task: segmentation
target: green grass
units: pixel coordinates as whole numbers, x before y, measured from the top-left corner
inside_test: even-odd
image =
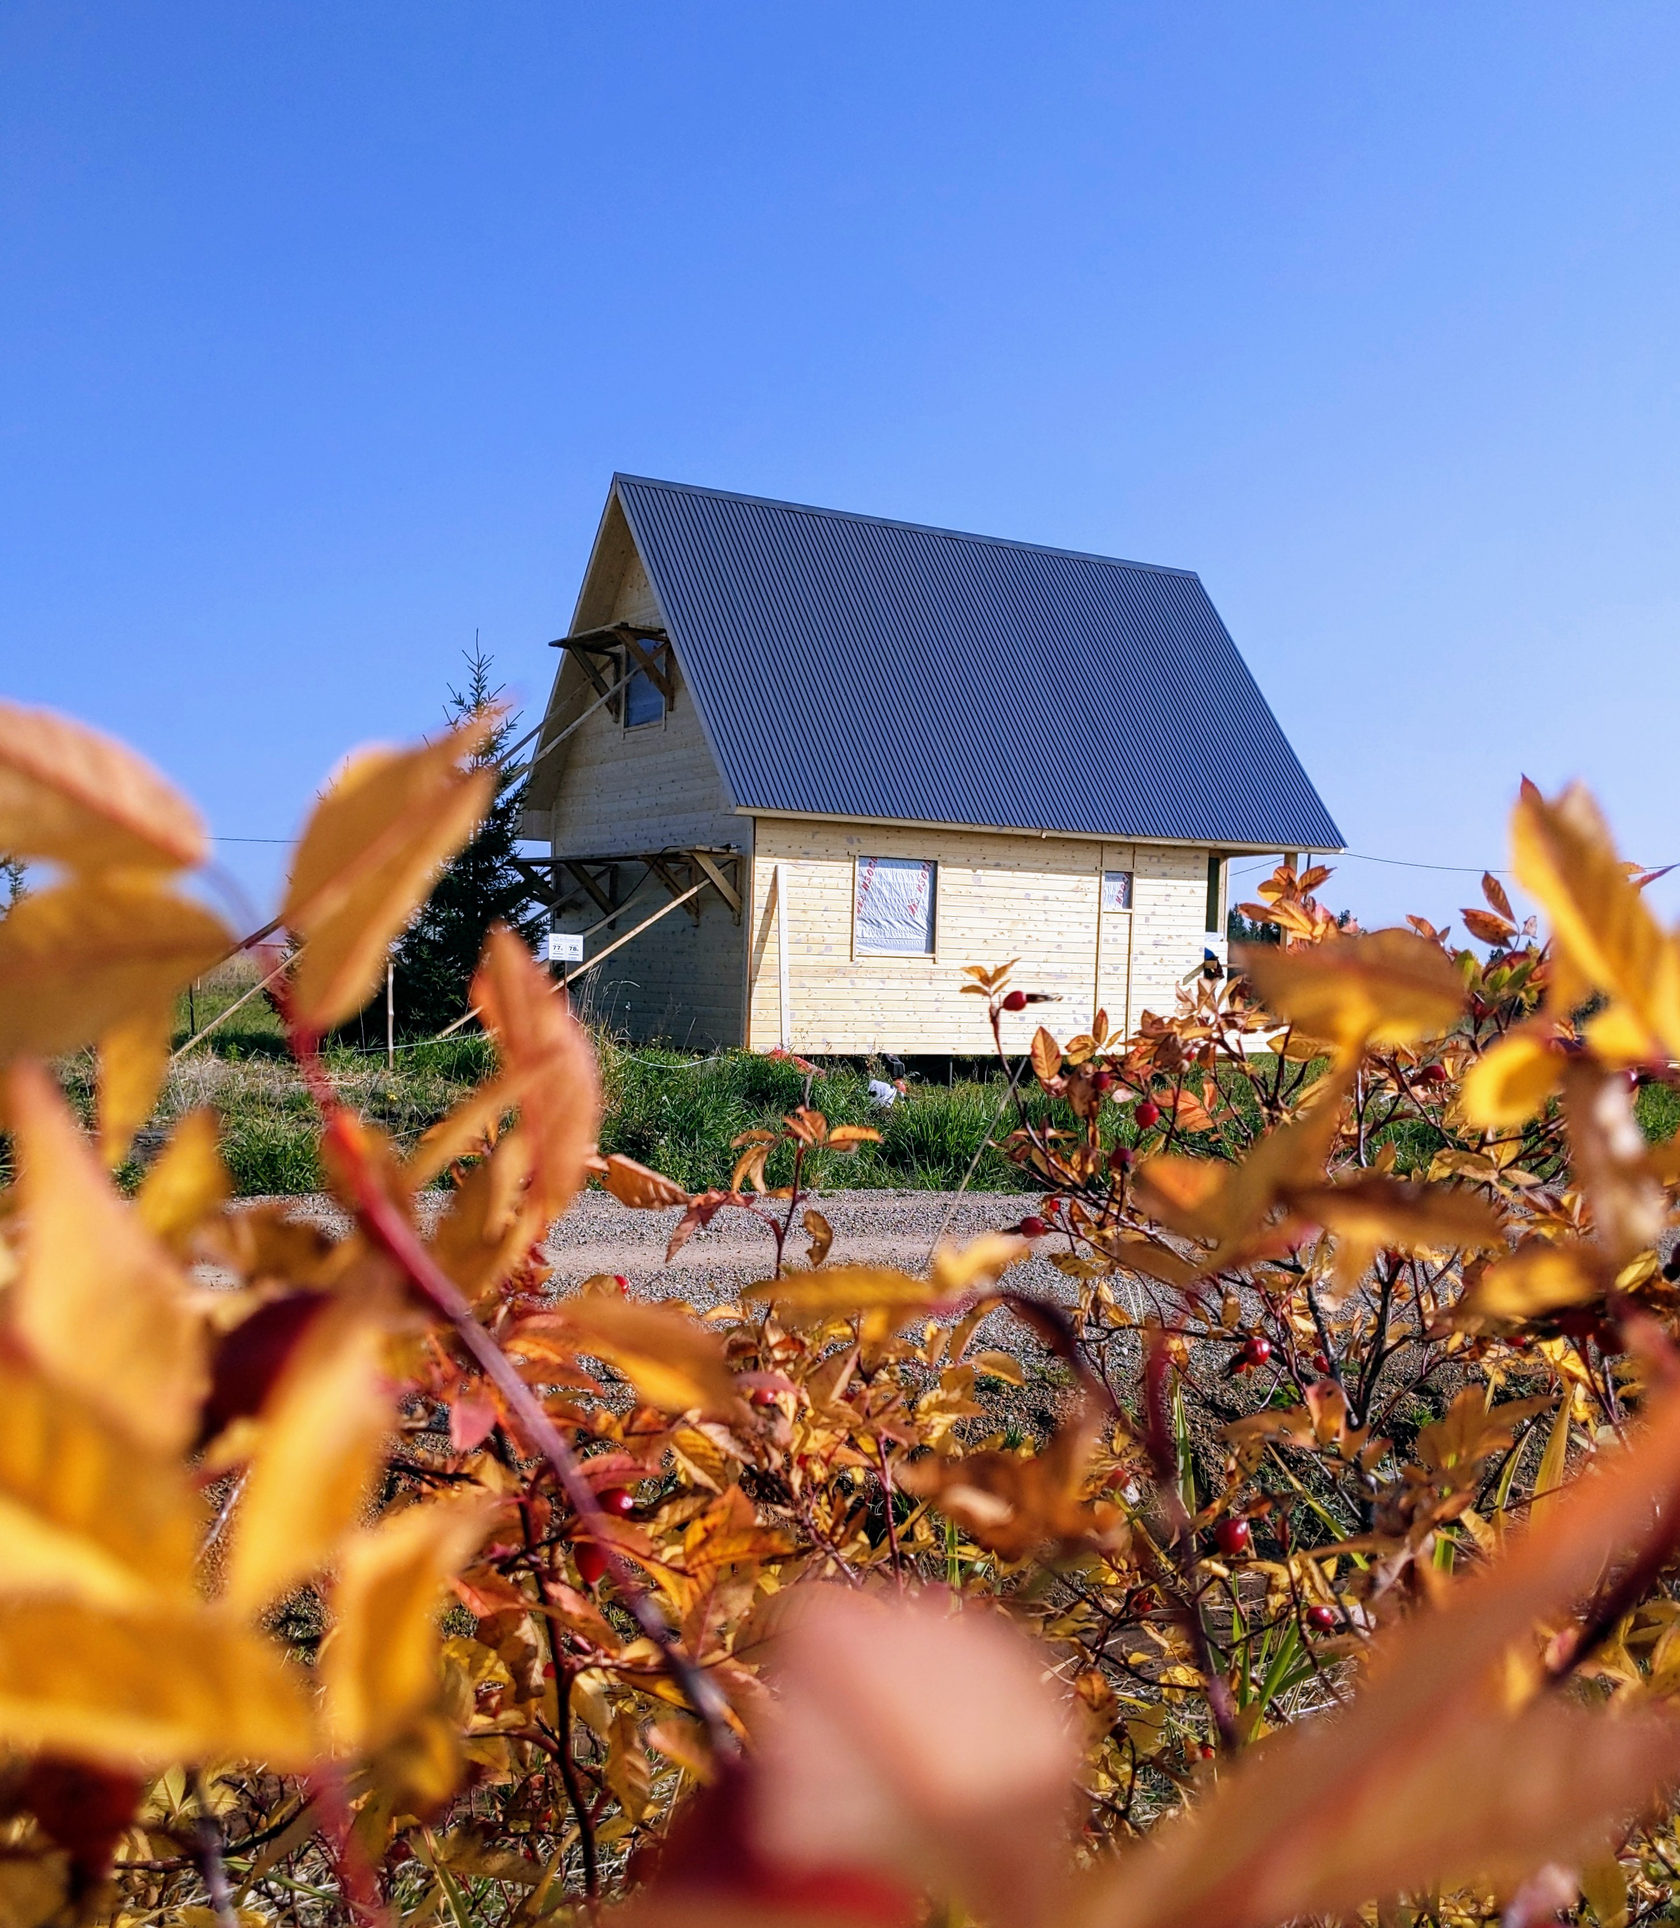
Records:
[[[727,1184],[734,1164],[731,1141],[745,1131],[774,1126],[805,1097],[805,1077],[789,1062],[734,1051],[705,1059],[668,1049],[631,1050],[606,1039],[599,1044],[605,1103],[601,1148],[637,1158],[693,1190]],[[321,1189],[313,1111],[290,1061],[278,1017],[259,994],[173,1066],[153,1128],[164,1128],[194,1105],[211,1105],[223,1116],[223,1154],[240,1195],[291,1194]],[[820,1067],[809,1100],[834,1123],[871,1124],[883,1139],[852,1154],[816,1153],[808,1175],[819,1188],[953,1189],[990,1133],[1013,1127],[1014,1106],[997,1116],[1005,1082],[1001,1072],[981,1070],[946,1084],[914,1082],[899,1103],[880,1111],[867,1098],[868,1071],[849,1060]],[[382,1053],[330,1048],[326,1063],[345,1098],[406,1150],[490,1069],[490,1048],[482,1037],[466,1035],[399,1050],[390,1069]],[[177,1043],[229,1006],[254,977],[247,963],[198,988],[191,1013],[183,996],[178,1014]],[[1680,1127],[1680,1090],[1649,1084],[1637,1093],[1637,1114],[1648,1139],[1667,1139]],[[1403,1171],[1424,1167],[1442,1141],[1424,1121],[1407,1117],[1376,1136],[1395,1138]],[[971,1180],[982,1191],[1032,1190],[1016,1167],[988,1144]],[[92,1060],[85,1053],[66,1066],[68,1088],[85,1114],[92,1110]],[[1043,1097],[1029,1076],[1024,1082],[1028,1115],[1064,1125],[1073,1123],[1062,1105]],[[1220,1079],[1241,1110],[1258,1114],[1244,1078],[1225,1070]],[[792,1157],[783,1149],[770,1160],[769,1180],[786,1182]]]
[[[733,1160],[729,1145],[740,1132],[774,1125],[804,1098],[805,1079],[791,1064],[738,1052],[700,1060],[672,1051],[627,1052],[608,1043],[601,1050],[606,1109],[601,1148],[637,1158],[693,1189],[728,1183]],[[813,1082],[809,1102],[833,1123],[865,1124],[882,1131],[883,1141],[851,1153],[818,1153],[815,1162],[816,1183],[834,1188],[951,1189],[960,1183],[975,1152],[986,1137],[1006,1082],[1001,1075],[946,1084],[912,1084],[907,1095],[883,1111],[868,1101],[868,1074],[848,1063],[822,1068]],[[985,1151],[972,1182],[981,1190],[1027,1190],[1018,1173],[994,1148]],[[767,1173],[772,1183],[786,1180],[791,1170],[791,1154],[783,1150],[773,1157]]]

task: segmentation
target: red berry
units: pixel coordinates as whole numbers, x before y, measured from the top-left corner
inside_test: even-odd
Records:
[[[1109,1156],[1108,1165],[1110,1171],[1116,1174],[1125,1174],[1131,1170],[1135,1162],[1135,1155],[1129,1147],[1122,1146],[1114,1149]]]
[[[1096,1071],[1092,1076],[1091,1082],[1094,1090],[1100,1093],[1108,1091],[1116,1082],[1115,1074],[1107,1069]]]
[[[1203,1743],[1196,1750],[1199,1758],[1203,1760],[1212,1760],[1215,1756],[1215,1749],[1211,1744]]]
[[[1313,1631],[1323,1633],[1335,1630],[1340,1624],[1340,1617],[1334,1608],[1326,1604],[1315,1604],[1307,1610],[1305,1617],[1307,1624]]]
[[[628,1490],[621,1488],[607,1488],[596,1494],[597,1504],[603,1512],[616,1517],[624,1517],[634,1510],[635,1499]]]
[[[1266,1365],[1271,1356],[1273,1348],[1270,1340],[1262,1335],[1254,1335],[1246,1341],[1241,1354],[1241,1363],[1245,1369]]]
[[[608,1557],[604,1548],[593,1542],[578,1543],[573,1550],[580,1578],[585,1586],[593,1588],[608,1570]]]
[[[621,1296],[628,1296],[629,1290],[629,1283],[627,1277],[623,1275],[613,1275],[613,1281]]]
[[[1023,991],[1016,989],[1006,994],[1002,1001],[1002,1009],[1011,1012],[1020,1012],[1026,1008],[1028,1001],[1027,994]]]
[[[1045,1220],[1037,1215],[1027,1215],[1021,1219],[1017,1228],[1019,1235],[1030,1239],[1044,1236],[1048,1232],[1049,1228]]]
[[[1221,1552],[1230,1557],[1237,1557],[1249,1552],[1251,1540],[1251,1529],[1248,1520],[1229,1516],[1220,1521],[1216,1530],[1216,1539]]]
[[[1323,1374],[1329,1372],[1329,1360],[1323,1352],[1315,1352],[1312,1362],[1316,1370]]]
[[[1160,1121],[1161,1109],[1152,1098],[1145,1097],[1138,1102],[1135,1108],[1134,1115],[1137,1124],[1144,1129],[1150,1129]]]
[[[1447,1083],[1450,1075],[1444,1066],[1438,1063],[1432,1063],[1423,1067],[1419,1074],[1420,1082],[1434,1087]]]
[[[759,1386],[751,1389],[748,1396],[750,1404],[757,1408],[766,1409],[776,1404],[777,1393],[769,1387]]]

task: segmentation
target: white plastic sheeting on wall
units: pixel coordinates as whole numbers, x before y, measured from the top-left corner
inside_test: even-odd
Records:
[[[1133,901],[1133,873],[1129,870],[1105,870],[1102,879],[1101,906],[1104,911],[1131,910]]]
[[[934,949],[936,863],[929,861],[879,856],[859,856],[856,865],[855,904],[855,947],[858,954],[931,955]]]

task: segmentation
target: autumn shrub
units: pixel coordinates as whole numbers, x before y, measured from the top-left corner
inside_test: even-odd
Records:
[[[112,1181],[167,1075],[172,998],[237,942],[179,883],[205,850],[192,809],[130,752],[64,720],[0,706],[0,844],[58,872],[0,921],[0,1055],[15,1176],[0,1207],[0,1921],[161,1923],[1000,1923],[1005,1928],[1259,1928],[1313,1917],[1394,1924],[1667,1919],[1680,1859],[1670,1795],[1680,1775],[1680,1320],[1670,1228],[1680,1156],[1661,1136],[1680,1052],[1680,955],[1584,794],[1518,799],[1513,864],[1549,927],[1520,925],[1496,880],[1450,931],[1344,929],[1316,901],[1326,873],[1280,870],[1243,914],[1282,935],[1128,1036],[1038,1028],[1034,986],[1003,959],[967,971],[1017,1091],[997,1141],[1029,1187],[1020,1228],[890,1267],[849,1262],[811,1191],[842,1161],[876,1158],[891,1122],[825,1114],[813,1066],[775,1064],[782,1117],[750,1125],[704,1189],[603,1146],[596,1053],[522,943],[493,932],[473,986],[490,1053],[434,1126],[410,1137],[375,1118],[381,1088],[320,1042],[367,998],[390,942],[490,800],[478,723],[418,750],[364,752],[326,789],[295,853],[280,918],[293,943],[280,995],[320,1167],[349,1228],[324,1232],[272,1204],[235,1210],[210,1108],[186,1109],[130,1201]],[[611,1274],[557,1297],[539,1240],[590,1181],[634,1208],[680,1208],[673,1246],[726,1213],[763,1233],[764,1279],[706,1316],[632,1299]],[[47,1067],[91,1047],[99,1064],[90,1133]],[[1066,1289],[1038,1298],[1013,1284],[1029,1249],[1052,1256]]]

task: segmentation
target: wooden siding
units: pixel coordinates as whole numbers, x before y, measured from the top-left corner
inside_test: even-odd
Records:
[[[701,907],[697,924],[686,905],[671,912],[581,981],[576,1000],[580,1015],[635,1043],[662,1041],[684,1048],[708,1050],[739,1045],[743,1040],[746,928],[715,893],[709,891],[692,901]],[[589,940],[586,950],[598,950],[658,907],[666,893],[652,881],[616,922]],[[596,920],[593,909],[587,918],[575,912],[564,921],[574,930]]]
[[[1101,989],[1112,1024],[1135,1020],[1144,1008],[1171,1012],[1178,979],[1201,958],[1206,879],[1206,851],[998,833],[921,830],[759,818],[755,827],[750,921],[748,1041],[754,1050],[774,1047],[782,1039],[781,972],[775,882],[779,866],[787,891],[789,1042],[812,1052],[985,1053],[992,1048],[982,1000],[961,996],[962,966],[1021,957],[1016,982],[1059,998],[1038,1013],[1063,1037],[1089,1024],[1099,986],[1098,922],[1102,868],[1134,869],[1134,909],[1102,915]],[[869,854],[931,859],[939,865],[933,957],[855,957],[852,923],[855,860]],[[1009,1022],[1021,1041],[1030,1035],[1029,1013]]]
[[[552,805],[539,825],[527,818],[526,833],[548,837],[555,855],[606,856],[689,846],[735,846],[750,853],[752,820],[733,813],[690,694],[674,668],[674,701],[661,724],[626,730],[610,704],[596,711],[556,755],[561,767],[551,781]],[[738,1045],[743,1038],[746,928],[713,891],[697,897],[698,923],[687,906],[672,911],[580,982],[579,1010],[637,1043],[661,1040],[702,1049]],[[597,565],[617,580],[608,588],[592,581],[584,598],[591,621],[660,624],[662,618],[636,552],[604,539]],[[650,879],[618,918],[587,940],[586,955],[599,950],[657,909],[667,893]],[[592,693],[574,664],[562,686],[575,716]],[[578,931],[596,923],[600,912],[592,904],[561,919],[563,927]]]

